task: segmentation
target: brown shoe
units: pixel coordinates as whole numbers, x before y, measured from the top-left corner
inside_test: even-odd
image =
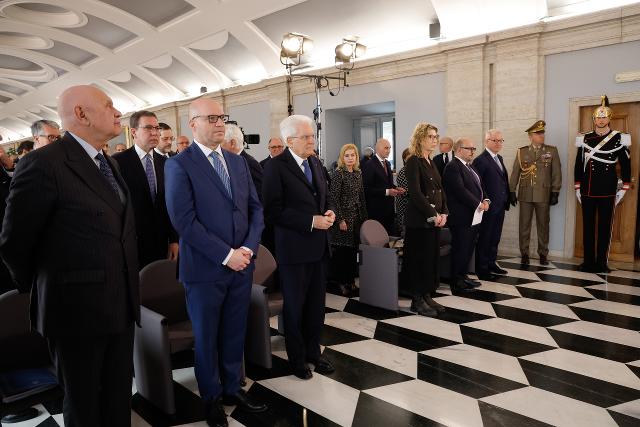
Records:
[[[530,261],[529,259],[529,255],[525,254],[521,256],[521,264],[524,265],[529,265]]]
[[[549,263],[549,262],[546,255],[540,255],[540,264],[543,265],[548,265]]]

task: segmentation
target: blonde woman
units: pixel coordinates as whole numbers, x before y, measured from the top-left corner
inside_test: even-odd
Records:
[[[355,288],[355,278],[357,274],[357,260],[356,255],[359,242],[359,232],[361,224],[367,219],[367,212],[357,147],[353,144],[346,144],[341,148],[338,160],[338,165],[332,176],[330,187],[330,192],[335,208],[336,219],[331,231],[331,241],[333,249],[330,272],[330,278],[339,284],[341,291],[344,295],[350,295]]]
[[[418,123],[411,137],[409,150],[411,155],[406,162],[406,175],[409,198],[404,218],[405,232],[403,267],[412,297],[411,310],[421,315],[433,317],[444,311],[444,307],[433,300],[431,296],[439,284],[439,238],[440,230],[446,223],[448,212],[445,196],[437,166],[433,163],[431,156],[438,143],[437,127],[427,123]]]

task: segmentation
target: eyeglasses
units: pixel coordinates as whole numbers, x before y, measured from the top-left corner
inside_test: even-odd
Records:
[[[505,140],[503,139],[488,139],[488,141],[490,141],[500,144],[504,144]]]
[[[174,141],[175,139],[175,137],[171,136],[173,137],[161,137],[161,140],[164,141]]]
[[[143,129],[149,132],[155,131],[160,133],[161,127],[157,126],[147,125],[145,126],[138,126],[138,128]]]
[[[285,147],[282,145],[274,145],[267,148],[270,149],[281,149]]]
[[[195,116],[190,119],[194,120],[198,118],[203,117],[207,119],[209,123],[214,124],[218,122],[220,119],[223,123],[227,123],[229,120],[229,115],[198,115],[200,116]]]
[[[303,139],[307,141],[314,140],[315,140],[315,135],[304,135],[302,136],[293,136],[289,138],[292,138]]]
[[[47,138],[50,142],[54,142],[61,138],[60,135],[38,135],[38,137],[40,137]]]
[[[474,147],[459,147],[462,149],[468,150],[472,152],[474,152],[478,149]]]

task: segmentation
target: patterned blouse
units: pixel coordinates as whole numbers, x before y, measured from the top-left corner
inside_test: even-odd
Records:
[[[406,176],[406,167],[402,167],[398,173],[396,179],[396,183],[397,187],[401,187],[405,189],[405,193],[401,195],[395,196],[396,223],[397,227],[397,231],[402,234],[404,233],[404,218],[406,210],[407,205],[409,200],[408,188],[408,184]]]
[[[361,171],[356,171],[350,172],[345,169],[339,168],[332,172],[330,190],[330,194],[335,210],[336,218],[334,224],[330,229],[331,235],[331,244],[341,246],[357,247],[359,240],[359,233],[361,224],[368,218],[364,193]],[[347,231],[340,231],[339,224],[344,220],[347,225]]]

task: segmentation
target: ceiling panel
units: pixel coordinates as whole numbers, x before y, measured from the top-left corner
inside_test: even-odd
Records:
[[[29,10],[38,12],[53,13],[64,13],[68,11],[63,8],[51,4],[39,3],[20,3],[15,6],[17,6]]]
[[[0,95],[0,103],[4,103],[9,101],[13,99],[2,95]]]
[[[154,0],[100,0],[103,2],[109,4],[125,11],[145,21],[154,26],[158,27],[165,23],[194,9],[192,5],[182,0],[164,0],[160,1]]]
[[[104,20],[90,14],[85,14],[88,19],[87,24],[81,27],[67,28],[65,30],[76,35],[81,36],[109,48],[113,49],[135,38],[137,35],[115,24]]]
[[[250,75],[257,74],[261,74],[258,79],[267,76],[263,66],[249,50],[232,35],[229,34],[227,42],[222,48],[213,50],[191,49],[196,53],[219,70],[233,81],[238,82],[245,80],[252,80]]]
[[[42,69],[39,65],[28,60],[8,55],[0,54],[0,68],[4,68],[8,69],[24,71],[38,71]]]
[[[115,84],[125,90],[131,93],[145,102],[150,103],[156,96],[156,92],[148,85],[141,79],[134,75],[131,75],[131,79],[126,82],[112,82]]]
[[[11,85],[0,83],[0,91],[3,91],[11,93],[17,95],[21,95],[28,91],[25,90]]]
[[[146,68],[186,94],[191,92],[194,86],[200,87],[204,84],[198,76],[186,66],[175,58],[172,58],[171,65],[165,68]]]
[[[97,57],[96,55],[74,46],[59,41],[55,41],[52,47],[48,49],[42,49],[38,51],[71,63],[77,66],[79,66]]]

